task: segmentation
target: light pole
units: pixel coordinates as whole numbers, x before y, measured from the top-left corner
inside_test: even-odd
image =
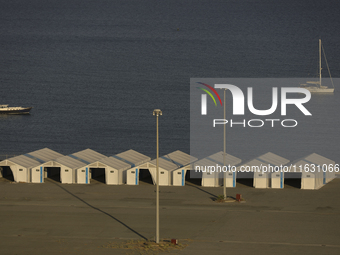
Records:
[[[225,167],[226,165],[226,124],[224,124],[224,138],[223,136],[224,143],[223,164]],[[225,174],[222,170],[223,176],[223,191],[224,199],[226,199],[226,181]],[[226,107],[225,103],[226,95],[226,90],[228,89],[224,89],[224,120],[226,120]]]
[[[154,117],[156,114],[156,141],[157,145],[156,159],[156,243],[159,243],[159,162],[158,164],[159,156],[159,137],[158,122],[158,118],[161,114],[162,116],[162,111],[159,109],[155,109],[153,112]]]

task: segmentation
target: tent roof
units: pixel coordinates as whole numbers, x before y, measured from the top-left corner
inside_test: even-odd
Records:
[[[107,157],[99,160],[96,162],[99,162],[115,169],[120,170],[126,170],[131,168],[131,165],[125,162],[113,157]],[[90,166],[94,164],[95,162],[90,165]]]
[[[264,165],[269,166],[267,165],[277,166],[284,165],[290,162],[289,160],[270,152],[269,152],[262,155],[251,160],[246,162],[247,163],[242,164],[242,166],[262,166]]]
[[[331,165],[334,167],[335,163],[335,161],[331,160],[320,155],[315,153],[312,153],[312,154],[296,160],[291,163],[292,166],[296,165],[296,168],[291,167],[290,172],[300,172],[301,170],[299,166],[302,165],[302,169],[304,169],[304,166],[314,164],[315,166],[319,166],[322,167],[325,163],[327,166],[327,170],[328,168],[328,166]]]
[[[190,161],[198,160],[197,159],[181,151],[178,150],[166,155],[159,158],[159,167],[163,168],[165,170],[170,171],[178,169],[190,164]],[[155,159],[150,162],[150,163],[154,165],[156,165],[156,159]]]
[[[108,157],[95,151],[90,149],[86,149],[72,154],[71,155],[67,155],[73,158],[83,162],[83,163],[88,164],[95,162],[103,158],[104,158]]]
[[[193,163],[193,166],[215,166],[216,164],[221,166],[225,165],[223,163],[223,151],[221,151],[214,154],[200,160]],[[225,163],[226,165],[230,165],[232,166],[240,164],[242,161],[242,160],[236,157],[229,154],[226,154]]]
[[[131,167],[134,167],[142,164],[147,162],[151,160],[151,158],[138,152],[134,150],[131,149],[124,152],[117,154],[113,156],[112,157],[116,158],[125,162],[126,163],[130,164]]]
[[[63,155],[48,148],[44,148],[39,150],[38,150],[25,154],[14,157],[7,159],[9,161],[15,164],[28,168],[35,167],[41,165],[41,164],[46,162],[63,156]]]
[[[53,161],[57,162],[67,167],[70,167],[72,169],[76,169],[87,165],[87,164],[81,161],[69,156],[64,156],[59,158]]]
[[[20,155],[15,157],[14,157],[4,160],[5,161],[9,161],[15,164],[17,164],[26,168],[29,168],[37,166],[41,164],[40,162],[36,160],[31,158],[24,155]]]
[[[34,159],[39,162],[42,163],[55,159],[65,156],[48,148],[45,148],[43,149],[38,150],[25,154],[24,155],[33,159]]]

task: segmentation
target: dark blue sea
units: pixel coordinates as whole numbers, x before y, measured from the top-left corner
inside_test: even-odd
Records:
[[[156,153],[156,120],[152,113],[156,107],[164,111],[159,120],[160,140],[160,155],[178,150],[190,153],[190,78],[286,78],[316,76],[318,66],[318,38],[322,39],[329,66],[333,77],[340,77],[340,22],[339,13],[340,1],[292,0],[283,1],[261,0],[173,0],[169,1],[149,0],[14,0],[10,1],[0,0],[0,103],[12,106],[33,106],[31,114],[26,116],[0,116],[0,155],[16,155],[47,147],[67,155],[88,148],[109,156],[132,148],[154,158]],[[278,145],[294,140],[305,148],[302,153],[316,152],[339,163],[340,125],[340,84],[335,84],[336,92],[330,96],[321,95],[313,96],[310,106],[315,116],[308,129],[275,137]],[[228,152],[244,160],[263,150],[260,144],[273,137],[259,136],[249,130],[243,134],[236,132],[240,137],[228,136]],[[254,146],[253,152],[242,150],[243,146]],[[288,151],[295,150],[294,146],[282,146]],[[273,153],[288,155],[279,149]],[[297,156],[303,156],[298,150]],[[325,67],[323,75],[327,75]]]

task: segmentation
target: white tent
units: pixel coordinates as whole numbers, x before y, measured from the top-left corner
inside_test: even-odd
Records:
[[[108,184],[116,185],[123,184],[123,175],[124,171],[132,167],[128,164],[124,162],[113,157],[106,157],[87,165],[81,169],[77,169],[77,183],[86,184],[90,183],[90,180],[89,169],[98,168],[104,169],[105,179],[105,183]]]
[[[112,156],[113,157],[126,163],[130,165],[129,169],[128,170],[123,172],[123,182],[129,185],[139,185],[140,166],[150,161],[152,159],[151,158],[138,152],[131,149],[130,150],[120,153],[116,155]]]
[[[76,170],[82,168],[82,166],[84,171],[84,166],[86,166],[86,163],[69,156],[64,156],[62,157],[48,161],[44,163],[37,167],[44,168],[54,168],[58,173],[59,174],[60,172],[60,182],[63,183],[69,184],[76,183]]]
[[[70,155],[69,156],[85,163],[86,164],[90,164],[95,162],[99,160],[108,157],[91,149],[86,149],[72,154]],[[87,170],[88,172],[88,178],[90,178],[90,179],[98,176],[102,174],[104,175],[105,173],[105,171],[101,171],[98,169],[102,167],[91,167]],[[77,183],[82,183],[82,181],[77,179]],[[77,171],[77,175],[78,173],[82,173],[82,171]],[[86,169],[85,172],[86,174]]]
[[[39,150],[15,157],[2,161],[4,165],[10,166],[13,173],[14,179],[17,182],[28,182],[43,183],[47,173],[45,170],[46,167],[59,167],[60,171],[60,176],[61,182],[66,183],[73,183],[74,181],[73,171],[69,168],[75,165],[80,166],[84,164],[74,159],[69,160],[61,154],[47,148],[43,149]],[[67,163],[66,165],[62,165],[63,163]]]
[[[225,161],[224,158],[224,152],[220,151],[201,160],[197,161],[192,164],[192,171],[202,172],[202,178],[201,185],[207,187],[218,187],[223,185],[223,175],[226,179],[226,187],[236,187],[236,171],[232,171],[234,166],[240,164],[242,160],[236,157],[229,154],[225,154]]]
[[[269,181],[271,180],[273,170],[276,175],[275,170],[279,170],[283,166],[289,162],[289,160],[270,152],[269,153],[264,154],[245,163],[237,167],[238,174],[241,173],[251,173],[253,177],[253,187],[258,188],[266,188],[270,187]],[[274,182],[274,186],[272,184],[271,187],[272,187],[276,187],[277,182]]]
[[[335,162],[329,159],[315,153],[314,153],[305,157],[292,162],[293,168],[290,168],[290,173],[296,172],[297,173],[301,173],[301,189],[310,189],[312,190],[320,188],[335,178],[335,172],[334,170]]]
[[[51,150],[47,150],[43,149],[43,150],[30,153],[30,157],[34,158],[40,161],[40,165],[36,166],[32,171],[32,175],[36,181],[38,178],[38,169],[52,169],[49,173],[49,177],[53,175],[60,175],[60,183],[76,183],[77,178],[76,173],[79,172],[85,173],[85,175],[90,175],[89,171],[84,167],[96,159],[106,157],[101,154],[90,149],[88,149],[66,156],[62,156],[62,154],[56,153]],[[44,182],[40,175],[40,181],[37,182]]]
[[[31,182],[34,183],[42,183],[44,182],[44,178],[48,177],[48,175],[54,175],[53,171],[47,171],[46,167],[43,166],[43,164],[51,160],[59,158],[63,156],[63,155],[50,149],[46,148],[38,150],[23,155],[36,160],[41,163],[40,165],[35,167],[31,169]]]
[[[196,159],[185,153],[178,150],[171,153],[161,157],[159,157],[159,186],[168,186],[172,185],[177,186],[184,186],[185,182],[185,177],[186,171],[190,169],[190,160],[196,160]],[[149,169],[152,179],[154,184],[156,184],[156,159],[153,160],[140,165],[139,169]],[[173,178],[173,176],[174,175],[177,177]],[[180,174],[177,173],[180,172]]]
[[[40,162],[24,155],[20,155],[20,156],[13,157],[2,161],[0,162],[0,166],[9,166],[13,174],[14,180],[16,182],[30,182],[30,175],[31,169],[41,164]],[[39,169],[40,172],[44,171],[41,169]]]
[[[179,168],[172,171],[171,170],[172,184],[174,186],[185,186],[185,179],[187,170],[191,170],[191,166],[190,163],[197,160],[198,159],[194,157],[182,152],[178,151],[174,152],[167,155],[168,158],[171,158],[171,160],[177,162],[177,165],[180,164],[182,165]]]

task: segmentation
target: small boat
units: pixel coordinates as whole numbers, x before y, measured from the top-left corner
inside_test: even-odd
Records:
[[[321,39],[319,39],[319,80],[317,81],[307,81],[306,84],[301,84],[300,87],[308,90],[312,93],[334,93],[334,86],[331,76],[327,61],[323,47],[321,43]],[[333,87],[330,87],[322,85],[322,81],[321,70],[322,70],[321,63],[321,58],[322,54],[321,52],[323,49],[323,52],[327,67],[332,85]]]
[[[29,114],[30,110],[34,107],[8,107],[8,105],[0,105],[0,114]]]

